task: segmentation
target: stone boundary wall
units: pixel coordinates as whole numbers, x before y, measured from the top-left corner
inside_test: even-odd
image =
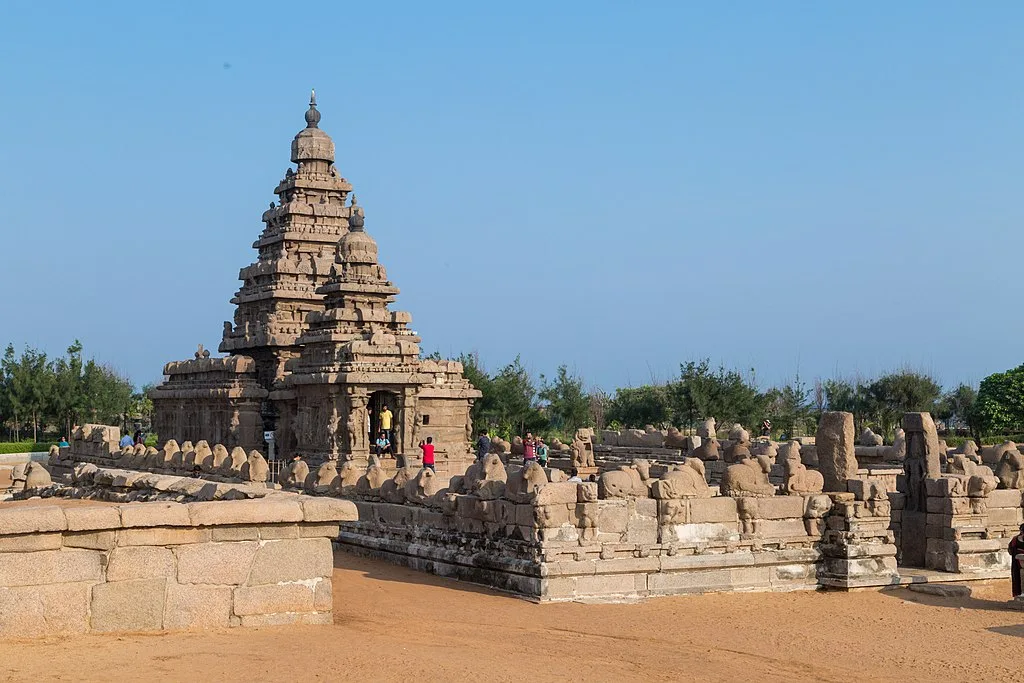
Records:
[[[355,520],[356,508],[346,501],[280,494],[269,499],[182,503],[167,502],[112,504],[67,503],[11,504],[0,509],[0,638],[19,638],[82,633],[180,630],[301,623],[332,623],[332,539],[338,535],[339,523]]]
[[[888,529],[888,502],[856,501],[853,494],[734,498],[724,497],[660,500],[641,498],[597,500],[597,484],[547,483],[529,503],[459,494],[443,508],[363,500],[356,502],[360,521],[342,524],[340,540],[343,549],[441,575],[487,585],[539,601],[642,598],[650,596],[723,591],[781,591],[819,588],[826,573],[830,587],[893,584],[895,547]]]

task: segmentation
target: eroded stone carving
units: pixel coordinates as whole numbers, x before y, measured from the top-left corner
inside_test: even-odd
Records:
[[[756,496],[775,496],[775,488],[769,481],[768,476],[771,466],[767,459],[761,456],[744,459],[736,464],[728,466],[722,476],[720,491],[722,495],[733,497]]]

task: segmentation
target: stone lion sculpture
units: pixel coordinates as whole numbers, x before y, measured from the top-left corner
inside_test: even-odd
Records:
[[[585,467],[595,467],[592,440],[593,430],[580,428],[576,431],[573,442],[570,449],[572,462],[573,466],[578,468]]]
[[[703,461],[697,458],[685,458],[683,465],[673,465],[657,480],[650,483],[651,496],[661,500],[675,500],[687,498],[708,498],[712,496],[711,490],[707,484]]]
[[[784,473],[784,479],[781,492],[788,495],[801,495],[818,494],[822,492],[824,484],[821,472],[814,470],[809,470],[801,461],[798,448],[796,451],[791,450],[786,458],[782,462]]]
[[[766,458],[759,456],[744,459],[738,463],[728,466],[723,474],[720,486],[721,495],[733,497],[763,497],[775,495],[775,488],[769,481],[768,476],[771,466]]]
[[[650,461],[639,459],[634,459],[631,465],[602,473],[598,481],[599,496],[606,499],[622,498],[649,497]]]

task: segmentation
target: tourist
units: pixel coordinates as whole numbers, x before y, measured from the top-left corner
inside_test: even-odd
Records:
[[[771,423],[769,419],[765,419],[762,423],[761,432],[761,436],[766,437],[771,437]]]
[[[119,447],[122,448],[131,447],[135,445],[134,440],[132,436],[126,433],[119,441]]]
[[[386,403],[384,404],[379,416],[379,429],[386,432],[389,441],[392,441],[392,433],[393,415]]]
[[[144,435],[142,431],[137,429],[133,436],[134,445],[144,444]]]
[[[491,441],[486,429],[482,429],[479,433],[479,437],[477,443],[476,454],[476,458],[478,461],[482,461],[490,451]]]
[[[528,432],[523,440],[523,452],[524,466],[532,462],[536,462],[536,445],[532,433]]]
[[[538,464],[542,467],[547,467],[548,463],[548,447],[539,436],[536,440],[536,455]]]
[[[66,437],[62,436],[57,444],[59,448],[66,448],[70,446],[70,445],[67,440]]]
[[[590,474],[588,478],[587,482],[597,483],[598,479],[596,474]]]
[[[383,455],[385,452],[392,456],[393,454],[390,440],[386,431],[381,431],[376,441],[376,453],[378,457]]]
[[[570,476],[567,481],[571,482],[575,482],[582,483],[582,479],[579,475],[578,469],[574,466],[570,471]]]
[[[1022,594],[1021,581],[1021,566],[1016,557],[1020,554],[1024,554],[1024,523],[1019,527],[1019,534],[1013,537],[1010,542],[1008,547],[1008,551],[1011,556],[1011,569],[1012,591],[1013,597],[1016,598]]]
[[[432,437],[428,436],[425,441],[421,441],[418,445],[422,452],[422,464],[424,469],[428,468],[432,471],[436,473],[435,462],[435,448],[432,442]]]

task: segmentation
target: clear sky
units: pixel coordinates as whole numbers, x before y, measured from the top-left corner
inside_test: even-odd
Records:
[[[600,2],[66,2],[8,2],[0,8],[0,181],[5,199],[0,268],[0,339],[59,353],[77,336],[90,354],[128,374],[138,384],[159,379],[163,362],[190,357],[197,343],[216,349],[241,267],[253,261],[261,216],[288,164],[290,138],[302,127],[310,87],[317,88],[323,127],[336,141],[338,164],[367,210],[366,224],[429,352],[477,351],[491,371],[520,354],[531,370],[550,374],[562,362],[603,388],[670,378],[683,361],[705,357],[739,368],[756,367],[762,385],[801,376],[870,375],[904,365],[931,372],[945,384],[976,380],[1024,362],[1024,203],[1024,3]]]

